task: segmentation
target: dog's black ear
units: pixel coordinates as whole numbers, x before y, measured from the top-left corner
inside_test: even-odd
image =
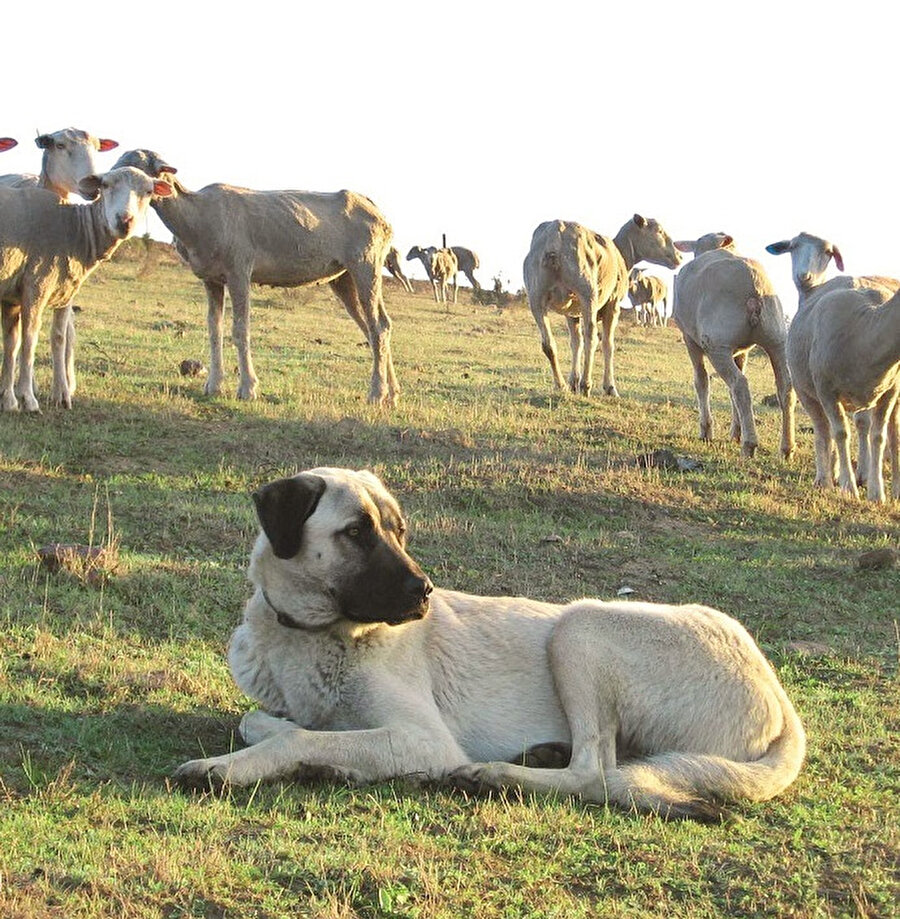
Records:
[[[312,475],[281,479],[264,486],[252,495],[260,522],[277,558],[286,559],[294,557],[300,549],[303,526],[315,510],[326,487],[325,479]]]

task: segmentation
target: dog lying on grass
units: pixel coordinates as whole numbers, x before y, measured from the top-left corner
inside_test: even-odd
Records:
[[[406,526],[398,502],[371,472],[320,467],[264,486],[253,496],[262,529],[252,553],[249,575],[256,589],[231,640],[228,659],[236,684],[263,707],[243,717],[239,731],[248,746],[230,754],[187,762],[175,774],[184,785],[251,785],[261,781],[326,774],[356,783],[408,776],[447,781],[464,787],[509,788],[577,796],[584,800],[673,817],[716,818],[722,801],[766,800],[785,790],[797,776],[805,756],[805,733],[773,669],[744,628],[729,616],[704,606],[582,600],[561,606],[523,598],[483,597],[435,588],[406,549]],[[537,768],[512,762],[534,751],[562,746],[571,753],[565,768]]]

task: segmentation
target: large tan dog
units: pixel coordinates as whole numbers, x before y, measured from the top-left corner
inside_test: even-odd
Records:
[[[711,817],[720,801],[765,800],[783,791],[797,776],[805,754],[804,729],[773,670],[742,625],[709,607],[584,600],[560,606],[521,598],[483,597],[436,589],[406,551],[406,527],[398,503],[371,472],[320,468],[272,483],[253,495],[262,529],[251,556],[250,577],[256,589],[230,642],[229,665],[237,684],[264,707],[243,717],[240,730],[248,747],[226,755],[187,762],[175,774],[186,785],[214,781],[240,785],[323,772],[356,781],[378,781],[406,775],[448,780],[452,783],[553,792],[669,816]],[[566,768],[550,769],[512,764],[531,749],[552,745],[572,749]]]

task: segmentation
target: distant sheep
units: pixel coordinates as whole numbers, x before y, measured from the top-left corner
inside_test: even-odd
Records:
[[[373,368],[368,398],[371,403],[393,405],[400,396],[391,353],[391,322],[383,303],[382,272],[391,243],[392,227],[367,197],[347,190],[330,193],[295,191],[261,191],[222,184],[209,185],[196,192],[189,191],[174,176],[176,170],[151,150],[133,150],[122,155],[117,164],[137,166],[152,176],[170,177],[175,191],[170,197],[153,201],[154,209],[175,238],[177,249],[207,290],[210,367],[204,392],[218,395],[224,379],[223,346],[224,295],[227,286],[233,309],[233,339],[237,348],[240,374],[238,398],[253,399],[258,395],[258,380],[251,360],[249,336],[250,282],[283,288],[327,282],[364,334],[373,354]]]
[[[478,255],[473,251],[467,248],[460,246],[452,246],[450,249],[456,257],[458,265],[458,270],[464,274],[474,290],[478,291],[482,289],[474,274],[474,270],[480,266]]]
[[[634,267],[629,274],[628,296],[636,313],[637,321],[648,326],[665,326],[666,321],[668,289],[664,281],[659,277],[644,274],[642,270]],[[662,311],[658,308],[662,303]]]
[[[40,188],[0,189],[0,302],[2,306],[3,362],[0,374],[0,410],[17,410],[20,397],[26,412],[38,412],[40,408],[35,393],[33,365],[43,309],[64,309],[96,265],[109,257],[145,215],[152,195],[168,196],[173,189],[164,181],[154,181],[136,169],[118,168],[100,176],[88,176],[79,184],[83,196],[96,199],[89,205],[73,206],[62,203],[54,193]],[[21,328],[21,349],[17,381],[15,368]],[[62,373],[61,365],[54,363],[54,377]]]
[[[456,304],[458,289],[456,279],[458,264],[456,255],[448,248],[435,249],[431,258],[431,271],[436,302],[449,302],[449,293],[452,284],[452,300]]]
[[[681,261],[671,239],[657,221],[635,214],[612,240],[575,223],[556,220],[540,224],[534,232],[530,249],[524,261],[524,279],[530,307],[540,332],[543,350],[549,361],[557,389],[565,388],[549,319],[551,311],[564,315],[568,324],[572,359],[569,387],[572,391],[590,395],[599,319],[603,329],[604,393],[618,397],[614,374],[614,335],[620,312],[620,302],[626,294],[630,269],[639,261],[646,260],[674,269]]]
[[[387,253],[385,260],[385,267],[390,274],[397,280],[398,280],[407,292],[412,293],[413,289],[412,284],[408,277],[403,272],[400,263],[398,250],[392,246]]]
[[[832,487],[835,473],[833,451],[836,446],[840,489],[856,498],[858,490],[851,462],[847,412],[867,412],[860,429],[869,449],[862,447],[869,500],[882,502],[886,500],[883,472],[885,441],[891,438],[900,388],[900,280],[878,277],[839,277],[824,281],[825,272],[832,258],[840,271],[844,270],[840,250],[830,241],[803,232],[793,238],[768,245],[766,250],[773,254],[790,253],[793,279],[799,295],[798,309],[787,335],[787,357],[797,394],[813,423],[816,454],[816,486]],[[897,472],[894,468],[893,495],[898,497]]]

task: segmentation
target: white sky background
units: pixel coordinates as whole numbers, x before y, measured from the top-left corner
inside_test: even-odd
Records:
[[[765,264],[789,313],[797,303],[787,257],[768,257],[763,246],[806,229],[840,246],[848,273],[900,276],[895,135],[900,14],[894,4],[810,2],[604,2],[300,3],[184,3],[157,16],[145,5],[115,4],[76,13],[77,5],[49,1],[4,10],[5,78],[0,133],[16,136],[21,145],[0,158],[2,172],[39,171],[35,133],[73,125],[120,141],[120,151],[97,155],[109,167],[121,150],[153,148],[175,166],[188,189],[219,181],[259,188],[352,189],[371,196],[392,224],[402,257],[412,244],[461,244],[480,254],[482,284],[498,274],[512,290],[522,286],[521,266],[535,225],[550,218],[573,219],[610,236],[635,212],[658,218],[674,238],[691,238],[716,229],[732,233],[741,251]],[[148,229],[159,239],[171,238],[155,218]],[[424,277],[417,261],[408,265],[411,276]]]

